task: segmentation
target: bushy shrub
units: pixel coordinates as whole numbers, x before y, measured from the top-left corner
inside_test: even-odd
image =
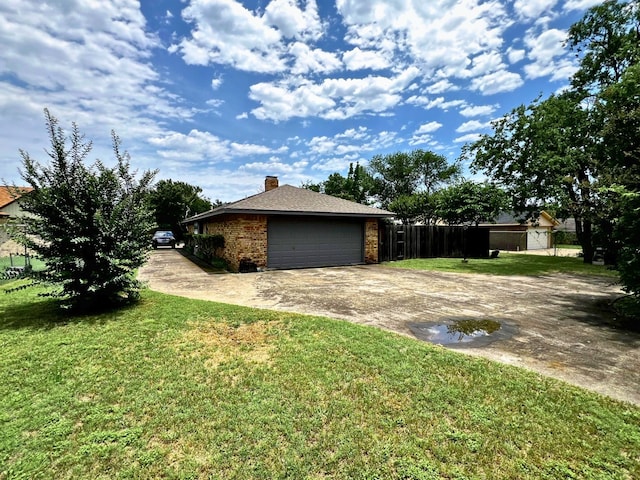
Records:
[[[225,240],[223,235],[217,234],[212,235],[204,234],[187,234],[185,240],[185,248],[191,253],[209,263],[213,264],[215,260],[219,260],[225,245]]]
[[[24,226],[13,231],[14,238],[41,257],[46,264],[46,269],[37,278],[59,287],[47,294],[62,298],[64,306],[85,308],[108,307],[119,303],[133,301],[139,297],[140,284],[135,277],[135,270],[144,264],[151,248],[148,233],[153,225],[153,216],[146,199],[155,172],[146,171],[138,181],[129,170],[129,154],[120,150],[120,139],[112,132],[113,148],[116,160],[116,167],[108,168],[99,160],[87,167],[84,162],[91,149],[91,143],[85,141],[75,124],[68,139],[56,119],[45,109],[45,116],[51,147],[49,164],[42,164],[34,159],[26,152],[22,151],[22,177],[34,190],[21,198],[22,209],[34,216],[24,218]]]

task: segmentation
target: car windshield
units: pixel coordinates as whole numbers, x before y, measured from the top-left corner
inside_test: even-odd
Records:
[[[173,235],[173,233],[169,231],[159,231],[154,234],[155,237],[172,237]]]

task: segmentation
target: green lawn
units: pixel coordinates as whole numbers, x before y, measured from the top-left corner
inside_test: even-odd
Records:
[[[549,479],[566,478],[623,479],[640,478],[640,409],[513,367],[477,359],[369,327],[328,319],[190,300],[146,291],[140,305],[116,312],[70,319],[56,313],[53,301],[24,290],[0,298],[0,479],[98,478],[343,479],[458,479],[487,478]]]
[[[492,259],[469,259],[466,264],[459,258],[442,258],[414,259],[392,262],[386,262],[382,265],[391,267],[424,270],[442,271],[462,273],[476,273],[500,275],[544,275],[558,273],[564,273],[584,275],[597,275],[618,278],[617,272],[600,265],[585,264],[582,258],[572,257],[558,257],[542,255],[512,254],[501,252],[498,258]]]

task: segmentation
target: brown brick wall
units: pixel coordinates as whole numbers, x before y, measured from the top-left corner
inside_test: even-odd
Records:
[[[249,215],[240,214],[236,215],[224,215],[204,224],[202,233],[209,234],[220,234],[224,236],[225,246],[222,255],[232,271],[238,271],[241,259],[247,259],[254,263],[260,268],[265,268],[267,260],[267,217],[262,215]]]
[[[378,233],[379,219],[367,219],[365,223],[365,246],[364,257],[365,263],[378,263],[378,248],[379,242]]]

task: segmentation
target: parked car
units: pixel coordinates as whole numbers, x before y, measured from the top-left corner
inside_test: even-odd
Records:
[[[156,249],[160,246],[169,246],[174,249],[176,245],[176,239],[172,231],[156,231],[152,238],[152,244],[154,249]]]

